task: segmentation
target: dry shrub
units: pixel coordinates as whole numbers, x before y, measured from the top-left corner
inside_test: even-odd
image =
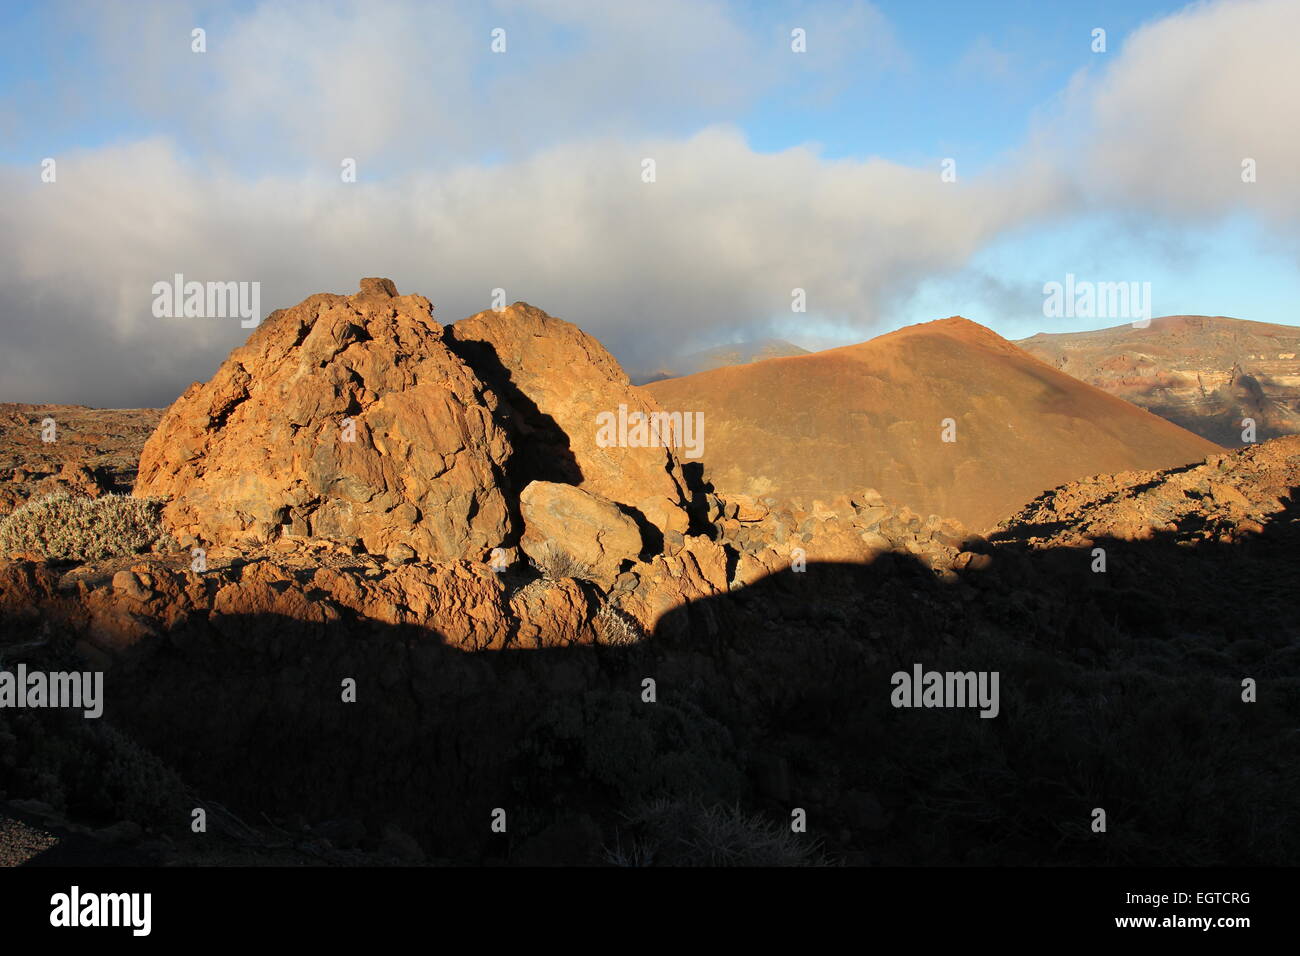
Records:
[[[24,504],[0,521],[0,553],[34,552],[50,560],[98,560],[147,550],[162,534],[160,516],[162,501],[114,494],[93,498],[57,492]]]
[[[645,635],[638,623],[627,613],[613,604],[607,602],[602,604],[596,618],[600,643],[611,646],[622,646],[635,644],[645,639]]]
[[[547,580],[558,580],[569,579],[590,580],[592,572],[590,567],[577,559],[569,551],[547,542],[537,557],[530,557],[531,563]]]

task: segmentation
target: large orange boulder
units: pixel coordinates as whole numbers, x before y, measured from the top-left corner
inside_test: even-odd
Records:
[[[600,416],[649,415],[663,411],[652,396],[633,386],[617,361],[598,341],[575,326],[520,301],[500,311],[488,310],[461,320],[448,328],[453,347],[498,395],[507,414],[517,455],[510,468],[513,487],[523,490],[534,479],[575,485],[631,510],[635,517],[654,529],[647,543],[654,546],[659,536],[678,538],[688,530],[686,485],[679,456],[672,448],[648,443],[626,447],[599,440]]]
[[[425,560],[482,559],[512,535],[510,511],[499,477],[511,451],[509,438],[496,421],[496,398],[449,348],[426,297],[398,294],[390,279],[364,279],[357,295],[315,294],[294,307],[272,313],[206,384],[193,384],[169,409],[143,449],[135,495],[168,497],[163,519],[179,540],[243,547],[290,535],[354,539],[371,553],[396,553]]]
[[[526,487],[519,500],[525,528],[520,547],[543,572],[559,577],[578,575],[605,585],[612,583],[625,565],[635,561],[641,552],[641,535],[636,523],[606,498],[570,485],[535,480]]]

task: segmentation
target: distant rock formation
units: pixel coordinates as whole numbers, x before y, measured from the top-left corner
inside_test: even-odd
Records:
[[[128,492],[134,483],[141,448],[158,423],[163,411],[151,409],[97,409],[73,405],[0,404],[0,515],[7,514],[26,501],[60,490],[94,497],[105,491]]]
[[[1146,409],[1216,443],[1231,447],[1243,445],[1244,418],[1255,421],[1255,442],[1300,432],[1300,328],[1224,317],[1182,315],[1155,318],[1145,329],[1128,324],[1089,332],[1041,333],[1016,342],[1021,348],[1066,373]]]

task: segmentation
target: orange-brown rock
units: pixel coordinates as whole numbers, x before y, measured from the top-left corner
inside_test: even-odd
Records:
[[[282,628],[325,628],[349,621],[412,629],[463,651],[543,648],[596,643],[600,594],[589,584],[573,580],[539,579],[511,593],[502,576],[485,563],[462,561],[391,566],[369,555],[341,563],[319,564],[321,554],[268,554],[270,550],[242,555],[227,565],[214,549],[211,570],[200,573],[175,565],[176,555],[110,570],[91,568],[69,573],[62,582],[59,570],[45,562],[0,560],[0,631],[11,630],[7,640],[22,639],[37,619],[82,634],[84,650],[106,663],[146,641],[161,638],[181,643],[197,638],[256,636],[273,641]]]
[[[792,566],[796,558],[793,547],[777,547],[769,546],[758,551],[741,553],[736,564],[733,586],[742,587],[754,584],[769,576],[783,571]]]
[[[312,589],[324,592],[334,601],[364,618],[391,625],[410,625],[434,630],[448,643],[465,650],[498,650],[505,646],[510,628],[504,603],[504,587],[499,576],[481,563],[451,562],[431,565],[407,565],[371,580],[352,573],[323,569],[316,571],[311,583]]]
[[[1213,456],[1195,467],[1153,471],[1135,471],[1072,482],[1045,493],[998,527],[995,539],[1031,542],[1036,548],[1089,546],[1096,539],[1149,540],[1162,535],[1193,544],[1203,540],[1232,542],[1241,537],[1260,533],[1269,525],[1287,526],[1294,520],[1289,513],[1295,487],[1300,486],[1300,436],[1286,436],[1230,453]]]
[[[448,329],[456,350],[496,392],[508,410],[517,457],[509,470],[517,490],[534,479],[573,484],[635,510],[662,535],[685,533],[689,523],[683,505],[685,484],[678,456],[665,447],[599,447],[597,415],[607,412],[617,415],[622,404],[629,415],[662,411],[650,395],[633,387],[619,363],[596,339],[571,324],[520,301],[499,312],[488,310],[458,321]]]
[[[109,587],[89,588],[83,584],[79,587],[80,601],[87,615],[86,628],[87,639],[104,650],[122,650],[150,637],[171,631],[180,626],[196,610],[209,611],[212,607],[212,597],[218,584],[214,579],[210,590],[201,575],[189,570],[180,570],[143,564],[114,573]]]
[[[572,579],[552,580],[543,579],[523,588],[511,598],[510,608],[518,623],[512,646],[526,649],[595,643],[597,637],[594,621],[598,609],[589,592],[578,582]]]
[[[523,551],[546,573],[562,554],[586,570],[591,580],[609,585],[623,568],[624,564],[636,560],[642,549],[642,537],[636,523],[607,498],[575,486],[544,481],[534,481],[526,487],[519,499],[525,528],[520,544]]]
[[[251,616],[271,616],[309,624],[326,624],[341,620],[338,611],[332,601],[312,599],[302,587],[296,587],[294,578],[289,572],[270,562],[256,562],[245,567],[239,580],[229,583],[216,592],[209,621],[220,631],[246,626],[238,619]],[[231,619],[229,626],[224,619]]]
[[[421,559],[481,559],[511,535],[510,516],[499,476],[511,450],[506,434],[494,421],[495,399],[447,345],[427,299],[417,295],[398,296],[390,280],[366,278],[356,296],[313,295],[295,307],[275,312],[224,363],[210,382],[191,386],[169,409],[144,448],[135,494],[169,497],[163,518],[183,544],[191,538],[228,546],[257,546],[287,534],[357,540],[371,553],[384,553],[403,544]]]
[[[0,560],[0,615],[11,620],[27,622],[40,618],[43,608],[57,600],[58,573],[48,563],[26,560]]]
[[[635,619],[646,633],[655,633],[661,624],[667,624],[669,613],[691,602],[728,592],[727,553],[722,545],[703,536],[688,536],[682,549],[676,555],[655,557],[652,561],[636,565],[632,570],[639,578],[635,589],[622,597],[621,608]],[[710,616],[699,622],[705,636],[716,632],[716,624]],[[667,625],[671,631],[675,627],[680,630],[682,618],[677,616],[676,623]],[[707,601],[700,610],[706,614]],[[683,637],[680,632],[668,636]]]

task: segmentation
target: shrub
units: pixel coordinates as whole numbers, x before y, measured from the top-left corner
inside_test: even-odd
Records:
[[[597,613],[596,622],[601,643],[613,646],[619,646],[635,644],[644,639],[645,635],[636,621],[621,609],[610,603],[603,603]]]
[[[530,556],[531,563],[547,580],[576,579],[589,580],[592,572],[590,567],[577,559],[569,552],[548,542],[543,547],[537,557]]]
[[[0,717],[0,786],[12,798],[39,799],[57,810],[96,822],[109,823],[125,819],[148,825],[162,825],[180,818],[189,792],[174,771],[132,739],[99,721],[48,711],[9,711],[14,716]]]
[[[58,492],[26,502],[0,522],[0,553],[35,552],[49,560],[94,560],[135,553],[148,549],[162,534],[160,515],[162,501],[114,494],[93,498]]]

